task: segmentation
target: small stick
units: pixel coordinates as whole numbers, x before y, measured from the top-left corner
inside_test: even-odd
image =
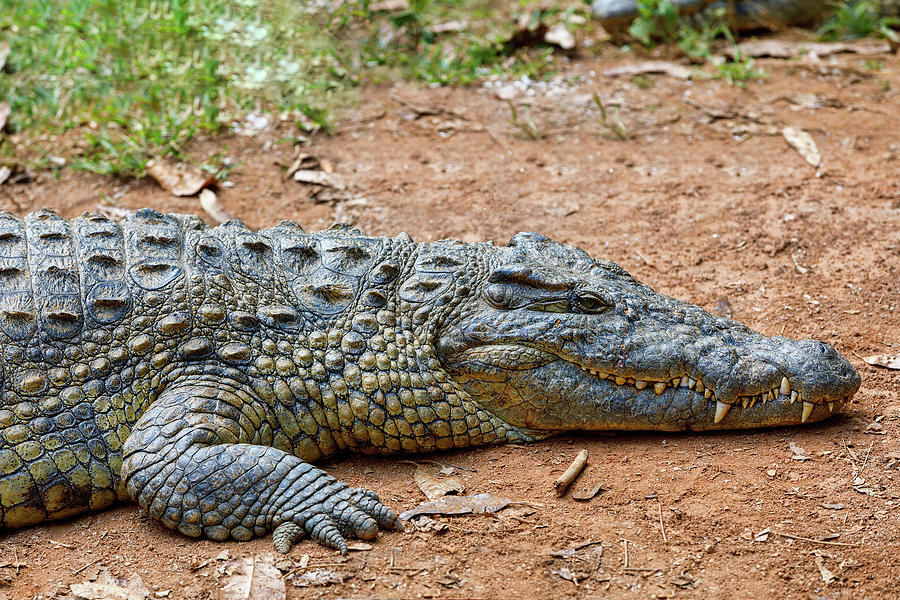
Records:
[[[555,481],[554,486],[558,496],[562,496],[570,485],[578,476],[586,465],[588,454],[587,450],[582,449],[578,454],[565,472]]]
[[[629,565],[628,542],[628,540],[623,538],[624,554],[624,569],[627,570],[630,568]]]
[[[870,453],[872,448],[875,442],[871,442],[866,454],[862,467],[860,468],[859,475],[861,475],[861,474],[866,467],[868,462]]]
[[[657,497],[658,503],[658,507],[659,521],[661,529],[662,538],[665,546],[667,546],[667,538],[665,529],[664,524],[662,512],[661,501]]]
[[[826,545],[853,547],[859,546],[860,544],[827,541],[825,540],[817,540],[780,532],[774,532],[776,535],[790,539]]]
[[[100,560],[101,559],[96,559],[87,563],[83,566],[76,570],[71,573],[74,575],[76,575],[80,573],[90,566],[94,564]]]

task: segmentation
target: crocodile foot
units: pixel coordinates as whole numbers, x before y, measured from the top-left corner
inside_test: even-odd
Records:
[[[354,489],[332,479],[331,485],[338,485],[344,488],[335,493],[329,494],[323,499],[319,499],[320,494],[316,494],[310,499],[312,503],[301,505],[299,512],[295,509],[293,516],[277,525],[273,533],[273,540],[276,551],[283,554],[288,553],[297,541],[308,535],[316,542],[338,550],[343,554],[347,554],[347,545],[345,537],[354,537],[367,540],[375,538],[379,529],[395,529],[399,523],[397,514],[391,509],[383,504],[374,492],[359,488]]]

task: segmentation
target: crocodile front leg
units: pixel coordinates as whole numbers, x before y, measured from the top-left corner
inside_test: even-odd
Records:
[[[370,491],[351,488],[281,448],[271,447],[273,436],[262,401],[251,392],[229,382],[197,380],[168,388],[138,421],[125,444],[122,474],[129,494],[149,515],[189,536],[203,536],[216,540],[247,540],[275,529],[276,550],[286,553],[296,539],[307,533],[315,541],[347,553],[345,537],[371,539],[377,535],[378,527],[394,528],[398,517]]]

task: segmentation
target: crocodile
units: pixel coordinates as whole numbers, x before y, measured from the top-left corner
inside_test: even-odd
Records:
[[[399,525],[397,515],[372,491],[348,487],[311,463],[345,450],[384,455],[537,440],[568,430],[707,430],[795,425],[823,419],[838,411],[861,385],[858,373],[833,347],[818,341],[763,336],[743,325],[650,290],[614,263],[534,233],[517,233],[506,246],[445,240],[418,244],[407,235],[372,238],[346,225],[310,234],[290,220],[257,232],[234,220],[211,229],[197,217],[142,209],[118,223],[97,212],[68,220],[47,209],[23,217],[0,212],[0,527],[19,528],[132,500],[154,519],[191,537],[244,540],[272,533],[276,548],[283,553],[304,536],[346,553],[348,537],[367,539]]]
[[[672,8],[680,15],[701,27],[704,20],[723,18],[734,31],[765,29],[780,30],[786,27],[804,25],[814,22],[827,13],[834,10],[834,4],[818,0],[668,0]],[[636,0],[593,0],[591,6],[594,17],[598,19],[604,27],[615,33],[624,29],[640,14],[641,3]],[[896,0],[885,0],[885,4],[894,4]]]

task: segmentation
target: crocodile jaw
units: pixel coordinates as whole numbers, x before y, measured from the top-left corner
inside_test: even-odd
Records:
[[[764,369],[754,360],[755,372],[741,382],[734,378],[700,374],[695,368],[679,376],[662,378],[650,372],[643,376],[633,370],[616,372],[607,365],[603,370],[585,364],[525,345],[490,344],[469,349],[444,362],[455,378],[485,408],[513,425],[546,430],[708,430],[793,425],[821,420],[837,412],[859,387],[859,374],[829,346],[809,340],[797,342],[783,338],[770,339],[758,336],[801,356]],[[745,357],[728,372],[739,369],[747,361]]]

